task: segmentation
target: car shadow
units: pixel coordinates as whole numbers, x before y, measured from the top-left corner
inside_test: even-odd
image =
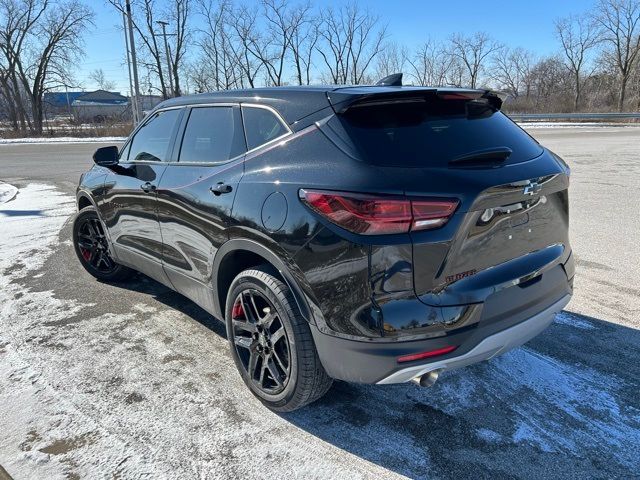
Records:
[[[337,382],[329,394],[308,408],[282,416],[288,421],[331,444],[371,462],[411,478],[440,477],[451,478],[528,477],[527,472],[538,471],[537,478],[558,478],[559,472],[571,472],[570,478],[587,478],[637,475],[640,465],[640,371],[636,360],[640,348],[640,331],[578,314],[562,312],[552,326],[525,346],[484,363],[443,374],[434,387],[425,389],[411,384],[384,386],[357,385]]]
[[[555,478],[563,471],[573,478],[612,477],[633,477],[639,471],[640,431],[640,371],[637,366],[637,355],[640,350],[640,332],[635,329],[574,313],[562,312],[547,330],[524,346],[487,362],[444,374],[433,388],[423,388],[410,384],[380,386],[351,384],[337,381],[324,397],[306,408],[279,416],[297,427],[353,455],[391,471],[412,478],[520,478],[524,477]],[[133,280],[118,286],[149,294],[162,303],[185,314],[226,339],[224,324],[181,295],[138,274]]]
[[[44,212],[41,210],[0,210],[0,216],[14,217],[23,216],[43,216]]]
[[[226,329],[224,323],[216,318],[193,302],[182,295],[143,274],[136,272],[130,280],[115,283],[103,282],[117,288],[123,288],[145,294],[149,295],[159,302],[186,315],[204,326],[218,335],[226,339]]]

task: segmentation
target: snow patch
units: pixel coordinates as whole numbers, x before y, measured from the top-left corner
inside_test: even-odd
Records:
[[[580,318],[576,316],[563,311],[557,315],[556,314],[555,322],[559,324],[566,325],[579,329],[584,330],[594,330],[598,328],[590,322]]]
[[[525,421],[519,421],[515,432],[512,437],[512,440],[517,443],[527,442],[535,444],[543,451],[549,453],[554,452],[554,449],[545,441],[544,437]]]
[[[14,300],[17,295],[24,295],[19,286],[11,283],[11,277],[16,274],[24,275],[42,266],[47,255],[51,251],[61,227],[74,210],[75,201],[49,185],[31,184],[21,190],[13,201],[0,205],[0,253],[0,323],[2,327],[0,335],[0,403],[2,410],[0,417],[0,462],[11,474],[20,473],[22,478],[61,478],[65,475],[59,462],[50,462],[52,455],[35,448],[32,441],[37,443],[40,438],[39,432],[46,432],[54,423],[63,424],[65,419],[56,406],[48,402],[42,402],[39,397],[48,386],[42,382],[41,372],[22,360],[16,353],[17,346],[7,332],[13,324],[20,321],[22,313]],[[30,295],[29,303],[37,304],[43,293]],[[65,310],[65,315],[73,314],[74,308]],[[43,415],[42,409],[46,409],[47,413]],[[50,451],[43,445],[45,452]],[[44,303],[50,303],[50,297]]]
[[[10,269],[28,271],[39,268],[43,263],[55,240],[62,226],[75,209],[75,203],[73,198],[60,192],[50,185],[42,184],[31,184],[19,190],[19,194],[11,202],[0,204],[0,220],[2,225],[0,239],[0,272]],[[0,288],[4,288],[8,278],[4,275],[0,279]]]
[[[480,428],[476,430],[476,435],[481,439],[489,443],[499,443],[503,440],[502,436],[498,433],[490,429],[486,428]]]
[[[18,193],[18,189],[12,185],[0,181],[0,204],[5,203],[13,199]]]
[[[627,415],[619,401],[619,393],[626,385],[613,375],[606,376],[584,365],[569,365],[525,347],[497,358],[491,363],[495,382],[518,395],[529,398],[531,400],[514,406],[519,418],[513,440],[517,442],[526,441],[536,444],[545,451],[568,450],[577,454],[587,446],[594,448],[607,443],[608,449],[621,463],[631,466],[636,460],[635,455],[625,445],[640,445],[640,426]],[[544,408],[533,398],[544,399],[556,413],[554,418],[547,417],[548,408]]]
[[[595,128],[599,129],[604,128],[639,128],[640,124],[636,123],[612,123],[590,122],[556,122],[518,121],[518,125],[525,129],[548,128],[565,128],[578,129]]]

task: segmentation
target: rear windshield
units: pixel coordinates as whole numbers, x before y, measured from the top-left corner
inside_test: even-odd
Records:
[[[339,116],[346,131],[364,161],[383,166],[420,167],[427,166],[446,167],[450,160],[478,151],[501,147],[509,147],[513,152],[505,163],[516,163],[534,158],[542,153],[542,148],[525,132],[504,115],[482,101],[452,100],[436,97],[421,100],[373,105],[354,106]]]

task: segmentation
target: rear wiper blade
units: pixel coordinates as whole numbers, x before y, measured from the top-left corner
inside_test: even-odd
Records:
[[[513,153],[512,149],[505,147],[494,147],[491,148],[479,150],[461,155],[452,159],[447,162],[451,165],[460,166],[500,165]]]

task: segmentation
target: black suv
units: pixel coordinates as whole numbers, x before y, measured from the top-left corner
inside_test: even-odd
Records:
[[[547,327],[571,297],[574,265],[568,238],[568,204],[569,168],[559,157],[541,146],[501,112],[501,95],[483,90],[380,86],[352,87],[286,87],[231,91],[170,99],[152,111],[121,148],[103,147],[94,154],[95,166],[82,176],[77,194],[79,212],[73,228],[74,244],[81,263],[94,276],[105,281],[121,280],[136,269],[190,298],[217,318],[224,318],[232,354],[246,385],[264,404],[277,411],[291,411],[321,397],[335,379],[353,382],[386,384],[414,381],[424,386],[434,383],[439,372],[488,359],[527,341]]]

